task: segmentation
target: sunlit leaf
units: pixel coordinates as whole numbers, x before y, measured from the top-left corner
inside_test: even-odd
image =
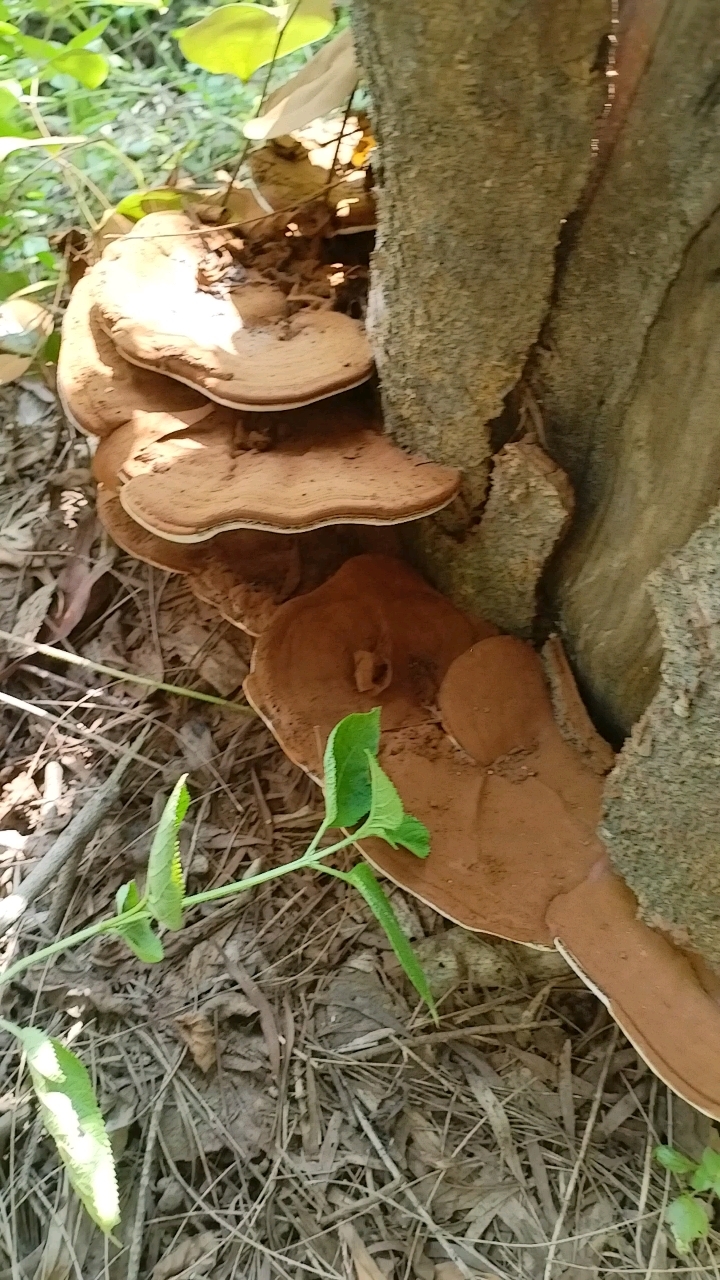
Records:
[[[324,786],[327,826],[352,827],[369,812],[372,794],[368,754],[377,755],[380,737],[380,707],[366,713],[355,713],[346,717],[336,725],[328,739],[324,756]]]
[[[300,128],[346,103],[357,83],[360,73],[355,56],[351,29],[347,29],[318,50],[311,59],[295,76],[291,77],[266,99],[262,112],[257,118],[246,123],[243,131],[246,137],[257,140],[278,137]]]
[[[57,56],[47,65],[46,72],[65,74],[74,77],[86,88],[92,90],[98,88],[106,79],[109,72],[109,63],[103,55],[84,49],[76,49],[68,48]]]
[[[178,781],[163,811],[152,845],[148,863],[146,897],[148,910],[159,923],[170,929],[176,930],[182,928],[182,900],[184,893],[183,873],[179,855],[178,832],[187,810],[190,798],[186,783],[186,773]]]
[[[157,188],[139,192],[135,192],[123,198],[116,207],[115,212],[136,221],[150,213],[171,210],[178,210],[183,208],[183,202],[181,194],[176,190],[169,188]]]
[[[406,975],[415,989],[428,1006],[434,1018],[437,1018],[436,1006],[424,972],[409,942],[401,928],[391,904],[373,873],[367,864],[359,862],[347,874],[334,871],[329,872],[353,885],[361,894],[385,932],[396,956]]]
[[[689,1252],[693,1243],[706,1236],[709,1230],[709,1216],[705,1205],[687,1192],[678,1197],[668,1205],[665,1215],[665,1219],[672,1232],[678,1252],[685,1254]]]
[[[201,20],[185,30],[179,38],[180,49],[188,60],[215,74],[232,74],[246,82],[262,66],[326,35],[332,26],[332,18],[327,16],[327,6],[315,0],[300,0],[295,4],[273,9],[261,5],[245,3],[228,4],[212,10]]]
[[[58,1041],[49,1037],[37,1028],[21,1028],[5,1023],[14,1032],[24,1049],[44,1124],[54,1141],[67,1170],[70,1182],[91,1217],[105,1233],[110,1233],[120,1219],[117,1183],[111,1146],[87,1070],[77,1057]]]

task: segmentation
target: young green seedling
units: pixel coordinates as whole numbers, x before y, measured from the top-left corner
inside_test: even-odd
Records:
[[[670,1146],[660,1145],[655,1148],[654,1157],[664,1168],[673,1173],[680,1179],[689,1181],[691,1190],[683,1192],[668,1204],[665,1219],[672,1232],[675,1245],[679,1253],[687,1255],[695,1242],[707,1236],[710,1228],[710,1213],[706,1204],[695,1193],[709,1193],[710,1198],[720,1194],[720,1153],[707,1146],[699,1163]]]
[[[349,715],[331,733],[324,756],[325,819],[304,854],[294,861],[219,888],[186,896],[177,835],[190,803],[185,774],[178,781],[164,809],[151,846],[144,891],[132,880],[117,891],[115,915],[40,949],[7,967],[0,984],[9,982],[26,970],[103,933],[118,935],[144,964],[162,961],[165,951],[158,929],[180,930],[185,911],[204,903],[220,901],[277,878],[310,867],[334,876],[357,889],[385,932],[403,970],[436,1019],[436,1009],[427,980],[381,886],[365,862],[357,862],[347,873],[323,864],[327,858],[363,838],[378,837],[424,858],[430,851],[430,834],[421,822],[404,812],[401,797],[376,760],[380,741],[380,709],[368,713]],[[36,1028],[22,1028],[0,1018],[0,1027],[16,1036],[23,1049],[46,1128],[55,1141],[71,1183],[93,1220],[109,1235],[121,1218],[111,1147],[89,1075],[80,1060],[62,1044]],[[327,831],[337,829],[346,833],[337,841],[320,849],[320,840]]]

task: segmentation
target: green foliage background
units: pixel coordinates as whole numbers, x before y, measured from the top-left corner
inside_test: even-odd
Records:
[[[185,61],[174,33],[199,20],[216,6],[173,0],[165,11],[156,7],[162,0],[125,5],[85,3],[65,0],[7,0],[0,4],[0,136],[37,136],[39,117],[52,135],[84,135],[90,142],[66,154],[62,167],[43,150],[13,152],[0,166],[0,300],[31,283],[56,278],[61,260],[50,244],[52,234],[62,228],[86,225],[130,192],[162,184],[176,168],[198,181],[212,184],[218,171],[228,167],[243,145],[242,125],[254,112],[266,74],[264,67],[246,85],[232,75],[213,75]],[[56,43],[60,55],[71,41],[84,50],[76,67],[87,83],[66,72],[67,54],[59,58],[60,71],[43,57],[42,41]],[[282,59],[272,74],[270,89],[304,65],[318,46],[309,46]],[[106,78],[94,85],[103,60]]]

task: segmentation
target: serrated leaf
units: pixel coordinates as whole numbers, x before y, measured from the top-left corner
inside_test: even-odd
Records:
[[[169,929],[176,930],[182,928],[182,901],[184,894],[184,882],[179,853],[178,832],[187,810],[190,798],[186,783],[186,773],[178,781],[163,811],[151,848],[148,864],[146,891],[147,907],[154,919]]]
[[[324,755],[324,783],[327,826],[348,827],[354,825],[369,812],[372,794],[368,754],[377,755],[380,737],[380,707],[369,712],[351,714],[338,723],[329,736]]]
[[[357,833],[358,837],[380,836],[397,831],[401,826],[405,816],[402,801],[394,785],[370,752],[365,752],[370,772],[371,792],[370,812]]]
[[[190,61],[213,73],[234,75],[246,82],[262,66],[326,35],[333,24],[312,0],[300,0],[286,8],[269,9],[261,5],[248,3],[228,4],[212,10],[198,22],[185,29],[179,37],[180,52]]]
[[[677,1198],[668,1205],[664,1218],[671,1229],[678,1252],[686,1255],[694,1242],[705,1237],[709,1230],[709,1216],[705,1205],[689,1193],[685,1193]]]
[[[691,1180],[691,1186],[697,1191],[717,1190],[720,1185],[720,1154],[710,1148],[705,1148],[702,1158]]]
[[[77,49],[67,48],[46,65],[45,75],[58,73],[68,75],[74,78],[87,89],[94,90],[104,83],[109,73],[109,63],[103,55],[83,48]]]
[[[431,840],[429,829],[420,821],[412,815],[406,814],[400,826],[384,837],[395,847],[399,845],[405,848],[419,858],[426,858],[430,854]]]
[[[665,1144],[656,1146],[654,1150],[654,1156],[658,1163],[670,1171],[679,1175],[689,1174],[696,1169],[696,1162],[681,1153],[674,1148]]]
[[[24,1049],[44,1124],[54,1141],[67,1170],[70,1182],[90,1216],[105,1233],[109,1234],[120,1220],[117,1183],[111,1146],[88,1072],[80,1060],[59,1042],[36,1028],[13,1027],[11,1027]]]
[[[410,982],[427,1005],[434,1019],[438,1020],[436,1006],[424,972],[409,942],[399,924],[391,903],[368,865],[360,861],[346,873],[333,873],[355,887],[361,894],[385,932],[396,956]]]

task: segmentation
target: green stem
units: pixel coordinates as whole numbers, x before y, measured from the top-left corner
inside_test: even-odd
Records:
[[[330,855],[352,844],[356,837],[353,835],[329,847],[318,851],[314,848],[317,838],[304,854],[297,860],[268,870],[250,878],[185,898],[182,904],[184,910],[207,902],[220,900],[295,871],[311,866],[315,866]]]
[[[76,933],[61,939],[18,960],[8,967],[0,976],[0,986],[6,985],[26,970],[101,934],[113,931],[117,926],[119,917],[113,917],[96,923]],[[127,913],[125,920],[149,918],[148,912],[138,912],[137,916],[133,913]]]

